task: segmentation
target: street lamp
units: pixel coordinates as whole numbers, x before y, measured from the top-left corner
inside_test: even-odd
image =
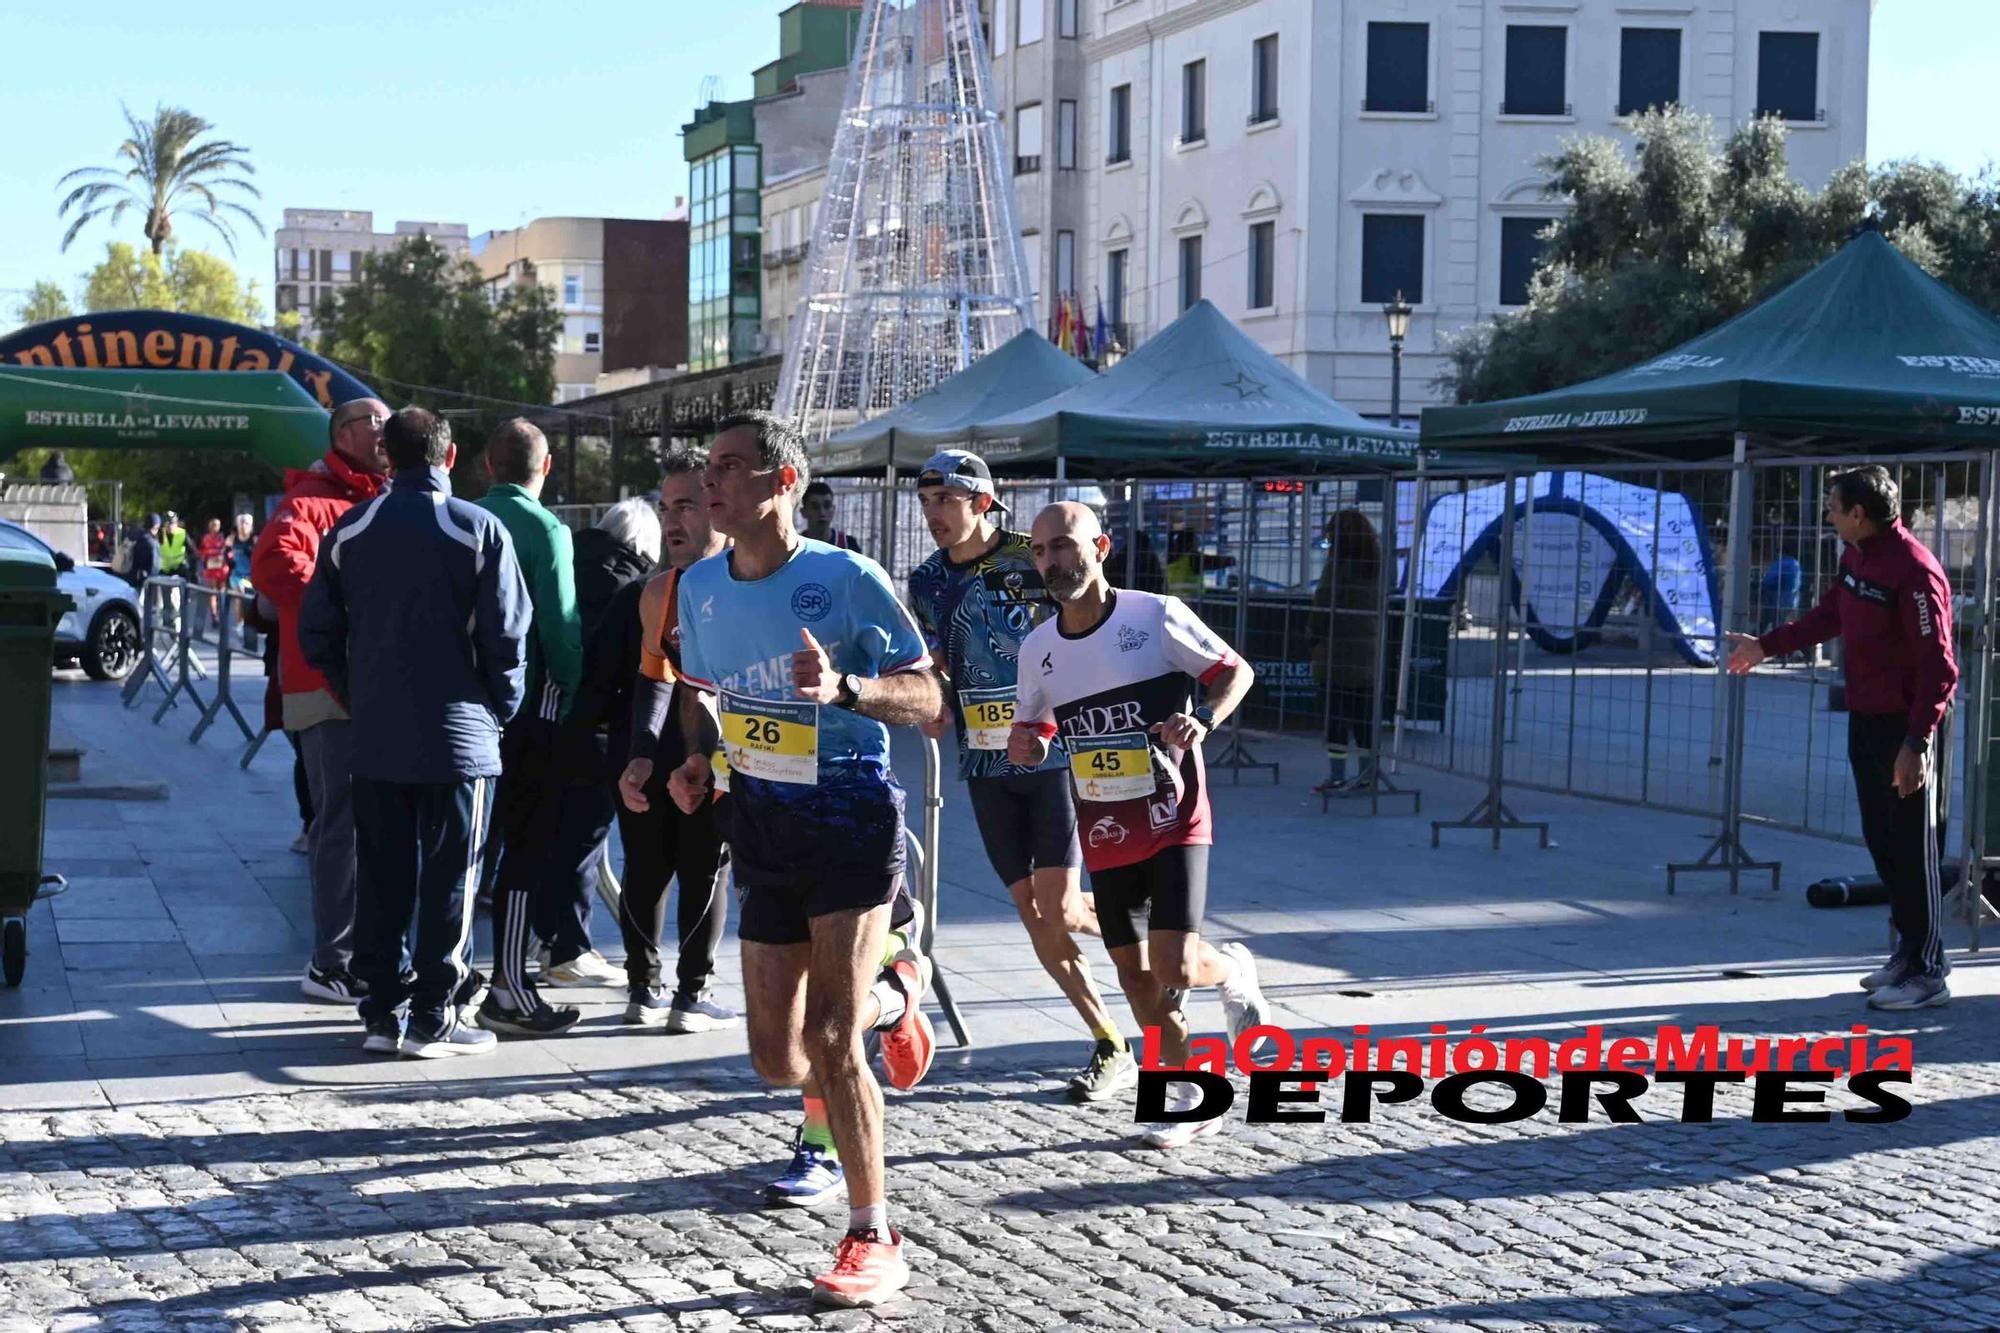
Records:
[[[1391,427],[1399,429],[1401,425],[1400,410],[1401,363],[1403,346],[1413,309],[1398,289],[1392,301],[1384,304],[1382,308],[1387,321],[1392,358],[1391,379]]]

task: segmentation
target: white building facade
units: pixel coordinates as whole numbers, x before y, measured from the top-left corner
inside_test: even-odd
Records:
[[[372,211],[286,208],[282,225],[274,236],[274,302],[276,314],[298,313],[302,340],[317,336],[312,310],[321,299],[335,294],[359,275],[363,255],[387,251],[416,236],[428,236],[451,254],[467,253],[471,244],[466,224],[411,221],[397,221],[390,232],[375,232]]]
[[[1563,206],[1544,197],[1535,162],[1575,134],[1621,135],[1624,112],[1673,101],[1713,117],[1722,133],[1768,108],[1787,119],[1791,174],[1814,188],[1865,152],[1870,0],[1108,0],[1080,0],[1083,138],[1073,196],[1020,190],[1024,228],[1074,229],[1076,287],[1090,301],[1099,293],[1129,347],[1173,320],[1196,296],[1209,299],[1319,389],[1370,416],[1389,414],[1389,357],[1382,305],[1399,291],[1415,308],[1406,346],[1402,404],[1405,414],[1432,400],[1441,336],[1522,302],[1538,246],[1533,233]]]
[[[1038,326],[1047,335],[1058,298],[1064,291],[1087,297],[1084,229],[1093,179],[1087,158],[1088,126],[1086,40],[1104,0],[981,0],[993,77],[992,106],[1000,115],[1012,168],[1016,207]]]

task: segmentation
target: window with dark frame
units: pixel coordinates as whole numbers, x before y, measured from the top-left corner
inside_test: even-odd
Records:
[[[1184,312],[1201,299],[1202,238],[1199,234],[1180,238],[1178,248],[1179,310]]]
[[[1616,113],[1622,116],[1677,104],[1680,100],[1681,30],[1677,28],[1626,27],[1621,30],[1620,81]]]
[[[1417,215],[1391,214],[1364,214],[1362,220],[1362,254],[1361,301],[1372,305],[1394,300],[1398,293],[1411,305],[1423,302],[1425,219]]]
[[[1125,323],[1125,313],[1129,251],[1123,248],[1107,251],[1106,278],[1106,300],[1108,319],[1110,323],[1121,328]]]
[[[1180,143],[1189,144],[1205,141],[1205,60],[1194,60],[1183,65]]]
[[[1113,87],[1110,92],[1107,138],[1107,164],[1129,162],[1131,151],[1131,84],[1122,84]]]
[[[1824,119],[1818,95],[1819,34],[1811,32],[1767,32],[1759,33],[1756,116],[1775,115],[1789,121],[1811,122]]]
[[[1433,109],[1429,91],[1429,25],[1424,23],[1370,21],[1367,26],[1367,38],[1364,110],[1373,112],[1424,113]]]
[[[1058,9],[1058,27],[1059,37],[1073,39],[1079,36],[1079,0],[1059,0]]]
[[[1541,217],[1508,217],[1501,220],[1501,244],[1499,278],[1499,303],[1504,306],[1523,306],[1528,302],[1530,280],[1548,242],[1539,234],[1550,225],[1550,219]]]
[[[1257,39],[1253,44],[1252,105],[1249,119],[1251,124],[1262,124],[1278,118],[1278,35],[1272,34]]]
[[[1248,259],[1248,306],[1252,309],[1268,309],[1275,305],[1275,222],[1266,221],[1252,224],[1249,230]]]
[[[1015,117],[1015,159],[1014,170],[1016,175],[1036,174],[1041,170],[1043,131],[1042,109],[1039,103],[1018,106]]]
[[[1056,234],[1055,280],[1058,293],[1075,293],[1075,232],[1067,230],[1059,230]]]
[[[1078,105],[1075,100],[1061,100],[1058,104],[1057,146],[1058,170],[1073,170],[1077,167]]]
[[[1568,30],[1564,27],[1551,25],[1507,25],[1506,32],[1503,115],[1561,116],[1570,114],[1566,90]]]

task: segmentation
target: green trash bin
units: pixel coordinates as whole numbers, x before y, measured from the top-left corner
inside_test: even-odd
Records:
[[[44,885],[41,861],[45,814],[54,634],[57,625],[74,603],[57,589],[57,569],[43,552],[0,546],[0,699],[6,702],[0,709],[0,957],[7,986],[19,986],[26,963],[26,914]]]

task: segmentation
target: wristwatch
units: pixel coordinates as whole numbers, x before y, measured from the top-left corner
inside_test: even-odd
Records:
[[[861,677],[854,673],[844,673],[839,677],[838,690],[835,702],[839,707],[852,708],[858,703],[861,687]]]
[[[1215,715],[1213,709],[1204,704],[1195,707],[1190,715],[1203,727],[1205,735],[1213,734],[1215,730]]]

